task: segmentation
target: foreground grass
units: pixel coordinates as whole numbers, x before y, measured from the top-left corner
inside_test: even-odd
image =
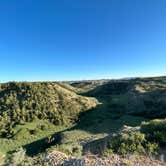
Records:
[[[12,151],[21,146],[23,146],[27,144],[29,144],[33,142],[49,136],[55,133],[66,129],[68,127],[64,126],[56,126],[46,120],[36,120],[33,122],[25,123],[21,125],[17,125],[14,129],[14,133],[15,133],[14,137],[10,139],[2,138],[0,138],[0,151],[4,153],[6,153]],[[43,128],[41,131],[40,127],[43,126]]]

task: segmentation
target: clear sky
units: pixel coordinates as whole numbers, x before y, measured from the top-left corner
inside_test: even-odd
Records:
[[[111,78],[115,78],[137,76],[143,76],[166,75],[166,0],[0,0],[0,82],[12,81],[16,81],[69,80],[88,79]]]

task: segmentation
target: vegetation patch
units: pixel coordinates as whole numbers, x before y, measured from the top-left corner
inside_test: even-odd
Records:
[[[166,119],[157,119],[155,120],[150,120],[152,121],[142,123],[141,128],[141,132],[145,133],[146,134],[146,138],[150,141],[153,141],[158,143],[162,146],[166,146]]]
[[[111,153],[116,153],[124,155],[127,154],[131,153],[138,154],[147,154],[145,153],[152,154],[157,154],[158,144],[156,143],[151,143],[147,141],[144,134],[137,132],[131,132],[129,133],[121,133],[117,135],[113,136],[108,147],[108,151],[104,154]]]

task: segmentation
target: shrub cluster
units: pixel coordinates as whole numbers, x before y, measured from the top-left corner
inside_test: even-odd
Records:
[[[147,140],[155,142],[162,146],[165,146],[166,144],[166,119],[157,119],[155,120],[150,120],[152,121],[142,123],[141,128],[141,132],[145,134],[146,136],[146,138]]]
[[[166,119],[155,119],[157,120],[152,120],[148,122],[144,122],[142,123],[140,128],[140,132],[136,131],[131,131],[127,133],[121,132],[120,133],[113,136],[109,144],[108,149],[108,151],[104,153],[106,154],[109,153],[118,153],[123,155],[126,154],[130,153],[145,154],[157,154],[159,146],[165,146],[166,144]]]
[[[151,143],[146,140],[145,135],[139,132],[132,132],[128,133],[120,133],[116,135],[113,136],[109,144],[108,149],[109,149],[107,153],[116,153],[124,155],[129,153],[140,154],[146,154],[144,153],[152,154],[156,154],[157,152],[158,146],[159,145],[155,143]]]

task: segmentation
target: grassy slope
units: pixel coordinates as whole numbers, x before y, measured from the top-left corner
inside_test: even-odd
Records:
[[[22,125],[18,125],[14,128],[15,132],[16,133],[12,139],[0,138],[0,151],[5,153],[8,152],[12,151],[21,146],[23,146],[25,145],[41,139],[49,136],[50,135],[55,134],[53,133],[61,131],[67,128],[65,127],[67,126],[56,126],[49,122],[50,121],[44,120],[37,120],[34,122],[28,122]],[[40,130],[38,129],[35,134],[30,134],[30,131],[34,130],[40,125],[44,125],[46,126],[44,130]]]
[[[73,125],[73,121],[77,120],[77,115],[78,117],[79,112],[85,111],[96,105],[96,100],[86,97],[81,96],[76,94],[75,91],[76,88],[60,83],[51,83],[46,82],[42,83],[13,83],[1,84],[0,93],[1,106],[0,109],[2,117],[0,121],[0,124],[5,124],[6,120],[10,125],[10,121],[15,125],[11,125],[13,134],[12,133],[12,138],[0,138],[0,151],[6,153],[14,150],[20,146],[23,146],[35,142],[43,142],[39,141],[54,134],[57,132],[62,131],[69,127]],[[50,118],[53,119],[49,115],[48,118],[41,119],[48,114],[48,111],[53,113],[52,115],[59,113],[61,117],[69,120],[64,123],[64,125],[62,121],[60,124],[53,124]],[[40,121],[39,117],[35,116],[31,119],[27,121],[25,120],[24,116],[30,115],[37,110],[40,114]],[[9,115],[13,114],[13,109],[14,111],[17,106],[16,113],[19,112],[15,120],[14,116],[11,120]],[[37,109],[32,106],[37,103]],[[20,119],[19,121],[15,121],[19,115]],[[4,118],[4,113],[6,113],[6,118]],[[48,105],[48,108],[42,108]],[[22,107],[24,106],[24,113]],[[3,126],[1,126],[1,127],[3,131]]]
[[[129,98],[128,94],[128,90],[133,91],[133,82],[135,86],[136,85],[134,81],[129,81],[130,85],[125,90],[125,86],[120,90],[116,88],[122,88],[118,86],[113,88],[107,86],[103,88],[103,85],[100,85],[100,82],[94,83],[91,86],[91,83],[77,83],[75,88],[73,88],[66,84],[62,88],[66,88],[70,91],[74,91],[79,93],[82,92],[84,96],[89,96],[96,97],[101,103],[94,109],[85,113],[81,113],[79,119],[78,123],[75,124],[75,126],[71,126],[65,127],[67,126],[56,127],[52,124],[48,124],[49,128],[44,131],[39,131],[33,136],[29,134],[27,135],[27,139],[21,138],[15,142],[10,140],[0,139],[3,143],[0,150],[6,152],[14,149],[20,145],[24,145],[31,142],[35,141],[50,135],[55,135],[55,132],[60,132],[60,144],[54,144],[51,148],[59,150],[70,154],[74,154],[73,151],[78,145],[84,146],[86,149],[86,144],[92,143],[96,140],[100,140],[110,134],[118,131],[125,125],[132,126],[136,126],[140,125],[142,121],[149,121],[144,117],[140,116],[136,116],[126,113],[126,104]],[[138,84],[136,90],[141,92],[145,91],[151,91],[157,88],[161,88],[165,90],[165,78],[147,78],[145,79],[138,79]],[[19,131],[20,129],[24,130],[26,127],[31,129],[40,121],[33,123],[27,123],[23,125],[16,126],[15,130]],[[48,122],[40,122],[41,123],[50,123]],[[154,80],[156,82],[149,83]],[[98,143],[93,146],[96,146],[101,142]],[[76,84],[72,83],[73,87]],[[57,84],[61,86],[62,83]],[[18,138],[20,135],[18,132]],[[142,84],[139,83],[142,82]]]
[[[86,143],[92,142],[92,144],[95,140],[103,138],[112,133],[114,133],[122,129],[124,125],[130,126],[135,127],[133,126],[138,126],[144,121],[150,121],[142,115],[136,116],[130,114],[128,109],[132,109],[133,112],[138,109],[145,112],[151,110],[148,108],[145,110],[143,105],[135,103],[135,100],[133,103],[130,101],[132,97],[133,99],[132,92],[135,95],[143,95],[146,100],[147,95],[143,93],[150,93],[148,97],[152,94],[157,90],[165,91],[166,87],[166,81],[165,77],[161,78],[148,78],[132,80],[124,80],[116,82],[116,81],[107,82],[106,84],[98,85],[92,89],[94,85],[89,84],[91,83],[85,84],[85,89],[82,83],[78,84],[77,82],[76,86],[82,88],[84,93],[83,95],[86,95],[96,97],[100,102],[100,106],[99,104],[94,110],[80,115],[80,120],[76,126],[68,131],[63,133],[64,139],[62,139],[62,147],[66,142],[66,136],[70,140],[68,144],[78,144],[80,143],[86,147]],[[74,131],[74,136],[79,135],[79,139],[82,137],[82,142],[78,139],[70,138],[70,136]],[[164,97],[158,93],[158,95],[159,98]],[[88,92],[87,86],[90,88]],[[155,116],[159,114],[159,112],[155,114]],[[86,135],[85,132],[89,135],[84,137]],[[99,141],[98,145],[101,142]],[[154,103],[157,101],[153,101]]]
[[[84,94],[82,95],[86,95],[96,97],[100,103],[96,108],[91,111],[80,114],[79,122],[73,127],[69,129],[69,130],[62,133],[61,143],[60,146],[64,147],[65,146],[69,146],[69,148],[73,148],[78,144],[83,146],[86,147],[86,144],[95,140],[98,140],[103,138],[110,134],[118,131],[121,130],[124,125],[132,126],[136,126],[140,125],[142,121],[147,121],[147,119],[143,117],[138,117],[130,115],[127,115],[125,111],[121,105],[122,105],[127,102],[126,101],[126,95],[128,94],[122,93],[113,93],[106,88],[102,89],[102,88],[98,86],[91,90],[91,85],[88,84],[90,91],[89,90],[86,94],[85,91],[87,91],[87,84],[85,84],[85,90],[83,86],[82,88],[84,92]],[[115,109],[115,108],[114,104],[118,104],[118,108]],[[65,150],[62,148],[61,150],[65,152],[66,152],[66,148]]]

